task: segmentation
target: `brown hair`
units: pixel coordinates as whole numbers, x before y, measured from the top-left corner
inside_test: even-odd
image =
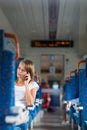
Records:
[[[20,62],[23,63],[24,63],[26,72],[29,73],[30,73],[31,79],[32,80],[34,80],[35,68],[34,64],[31,60],[25,59]]]

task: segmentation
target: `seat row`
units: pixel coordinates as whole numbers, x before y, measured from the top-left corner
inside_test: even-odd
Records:
[[[43,113],[41,110],[42,104],[42,100],[40,87],[37,93],[36,100],[35,99],[35,104],[32,106],[27,106],[25,110],[21,108],[15,107],[14,87],[15,80],[16,64],[19,59],[20,55],[19,54],[19,45],[17,37],[13,34],[9,34],[4,32],[4,30],[0,30],[0,130],[27,130],[28,128],[32,128],[34,124],[35,124],[37,120],[41,118]],[[15,45],[16,51],[14,52],[11,50],[6,49],[8,48],[7,38],[12,39],[15,41]],[[18,124],[17,123],[17,122],[20,117],[22,117],[23,121]],[[28,117],[27,119],[25,118],[26,112],[27,111],[29,111],[29,114],[26,116]]]
[[[70,101],[71,103],[70,109],[66,111],[70,117],[72,121],[72,122],[76,123],[76,124],[78,127],[78,129],[85,130],[87,130],[87,60],[85,59],[86,60],[82,60],[78,61],[78,64],[76,70],[70,72],[69,76],[65,78],[64,86],[65,96],[65,101],[67,105]],[[82,69],[80,68],[82,64],[84,64],[84,68]],[[74,127],[72,124],[72,128]]]

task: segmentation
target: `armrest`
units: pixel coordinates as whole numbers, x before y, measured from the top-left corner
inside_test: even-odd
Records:
[[[79,106],[78,108],[79,112],[81,110],[83,110],[83,106]]]
[[[15,106],[13,107],[11,107],[11,109],[12,113],[7,115],[5,118],[5,122],[8,123],[13,123],[17,122],[18,118],[19,120],[19,115],[23,112],[23,108]]]
[[[7,123],[11,123],[12,124],[16,122],[17,122],[18,118],[19,120],[19,115],[13,116],[15,115],[7,115],[5,118],[5,122]]]
[[[43,100],[44,99],[40,99],[40,104],[42,104]]]
[[[43,99],[41,99],[37,98],[35,101],[35,105],[38,106],[43,103]]]
[[[39,106],[40,103],[40,99],[38,97],[35,101],[35,105],[38,106]]]
[[[21,107],[13,106],[15,107],[11,107],[11,110],[13,114],[19,114],[23,112],[23,108]]]
[[[16,107],[12,107],[11,109],[13,113],[12,114],[8,114],[5,118],[5,122],[8,123],[12,123],[10,124],[15,123],[17,124],[15,125],[24,124],[22,123],[27,123],[27,122],[29,119],[29,110],[28,112],[29,106],[25,107],[27,108]]]
[[[37,99],[34,101],[39,103],[40,98],[39,100],[39,98],[35,98]]]
[[[73,107],[77,113],[82,110],[83,110],[83,106],[81,106],[77,104],[76,104],[74,105],[73,106]]]

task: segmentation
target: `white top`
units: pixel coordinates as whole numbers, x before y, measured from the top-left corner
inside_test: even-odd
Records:
[[[25,108],[25,107],[27,104],[26,105],[25,94],[25,86],[20,87],[20,86],[15,85],[15,106],[17,106]],[[30,90],[34,88],[39,88],[38,84],[34,81],[29,83],[29,88]]]

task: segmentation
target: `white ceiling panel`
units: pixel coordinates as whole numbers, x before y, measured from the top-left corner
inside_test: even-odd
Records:
[[[87,33],[87,10],[87,0],[0,0],[0,8],[1,8],[11,27],[21,40],[26,41],[26,44],[30,42],[29,41],[33,40],[38,39],[50,40],[50,30],[54,30],[54,32],[51,32],[51,33],[55,33],[53,34],[57,36],[52,40],[68,40],[72,39],[75,42],[79,41],[79,27],[80,25],[80,30],[82,29],[82,32],[80,31],[80,35],[86,33]],[[56,22],[57,19],[57,26],[55,26]],[[52,13],[53,16],[49,15]],[[53,13],[56,12],[56,15]],[[53,21],[53,25],[52,23]],[[57,8],[54,8],[55,7]],[[55,19],[52,19],[53,18]]]

